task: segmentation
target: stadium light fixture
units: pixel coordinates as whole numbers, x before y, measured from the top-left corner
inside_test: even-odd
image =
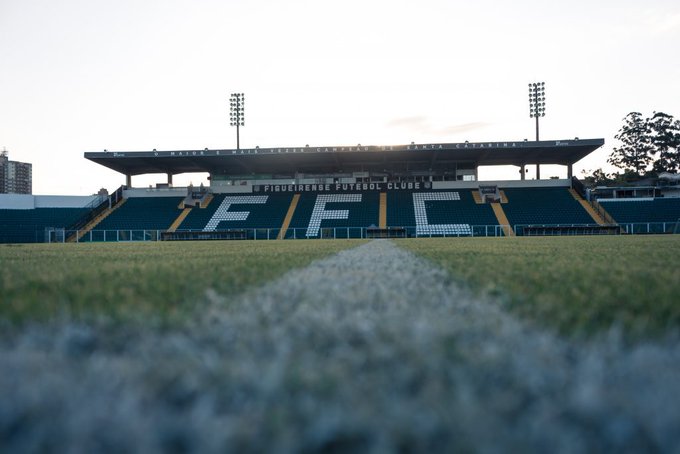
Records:
[[[539,118],[545,116],[546,103],[545,90],[545,82],[536,82],[534,83],[529,83],[530,118],[536,118],[536,141],[539,141]]]
[[[230,126],[236,126],[237,146],[237,150],[240,149],[240,141],[239,128],[244,125],[244,93],[232,93],[230,97]]]

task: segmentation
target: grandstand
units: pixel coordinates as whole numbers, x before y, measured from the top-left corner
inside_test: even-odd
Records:
[[[322,238],[326,237],[343,238],[360,238],[365,236],[362,232],[365,228],[379,226],[379,192],[375,192],[325,193],[302,193],[290,224],[286,238]]]
[[[571,175],[572,164],[604,144],[602,139],[563,141],[438,144],[391,146],[321,147],[219,150],[84,153],[87,159],[125,174],[126,184],[108,198],[57,198],[48,203],[42,199],[20,202],[0,197],[0,242],[86,241],[133,241],[195,239],[277,239],[448,236],[486,236],[623,233],[655,233],[676,231],[680,212],[680,198],[670,199],[652,188],[650,197],[625,202],[621,191],[618,199],[604,200],[590,197],[577,178],[524,180],[525,172],[520,172],[522,180],[478,182],[479,165],[536,165],[538,177],[541,164],[563,164]],[[210,172],[210,188],[172,187],[173,174],[201,171]],[[167,182],[148,188],[132,188],[132,176],[146,173],[167,173]]]
[[[636,198],[612,199],[598,199],[598,201],[617,223],[621,224],[627,233],[678,233],[678,225],[680,221],[680,197]]]
[[[63,241],[66,231],[95,208],[102,201],[98,196],[86,197],[35,196],[31,195],[3,194],[0,198],[0,243],[29,243],[59,241]]]
[[[218,194],[206,208],[193,208],[183,222],[180,223],[176,231],[181,232],[192,232],[196,231],[207,232],[232,229],[237,230],[243,230],[249,232],[246,237],[255,237],[255,230],[264,230],[271,235],[271,239],[275,238],[284,221],[285,216],[294,194],[251,195],[236,195]]]
[[[504,210],[511,225],[513,225],[516,233],[522,234],[527,226],[586,226],[598,223],[586,211],[565,187],[554,187],[552,188],[508,188],[504,190],[508,201],[504,206]]]
[[[476,232],[478,236],[490,236],[486,234],[489,227],[496,233],[499,222],[494,213],[490,204],[479,204],[475,202],[473,195],[476,191],[467,189],[453,191],[449,190],[441,191],[417,192],[395,191],[388,193],[387,202],[387,218],[390,226],[399,226],[407,228],[409,236],[428,235],[472,235]]]
[[[97,228],[101,230],[164,230],[168,229],[177,216],[178,205],[182,201],[182,197],[140,197],[138,198],[128,198],[127,202],[100,223]]]
[[[48,235],[56,229],[64,230],[79,219],[79,218],[87,213],[87,208],[36,208],[28,210],[18,210],[10,209],[0,210],[0,243],[28,243],[41,242],[45,241],[45,235]]]

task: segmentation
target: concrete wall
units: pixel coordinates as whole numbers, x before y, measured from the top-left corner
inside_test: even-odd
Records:
[[[219,186],[211,186],[212,192],[216,194],[229,193],[252,193],[254,188],[250,185],[221,185]]]
[[[476,189],[481,185],[495,185],[502,189],[505,188],[521,188],[544,187],[571,187],[571,180],[567,179],[548,179],[546,180],[518,180],[496,181],[439,181],[431,182],[432,189]],[[253,193],[252,185],[228,185],[215,185],[211,186],[211,190],[216,194],[223,193]],[[279,184],[285,184],[281,182],[289,180],[272,180]],[[258,180],[256,184],[270,184],[269,181],[265,183]],[[423,187],[423,183],[421,183],[421,188]]]
[[[35,196],[35,208],[82,208],[87,206],[96,200],[99,200],[99,196]]]
[[[174,187],[172,188],[132,188],[123,191],[123,198],[146,197],[183,197],[187,196],[188,187]],[[194,188],[198,190],[198,187]]]
[[[0,209],[23,209],[28,210],[36,208],[82,208],[92,203],[99,196],[57,196],[49,195],[45,196],[16,194],[0,194]]]
[[[99,196],[43,196],[16,194],[0,194],[0,209],[66,208],[82,208],[92,203]],[[456,181],[432,182],[432,189],[475,189],[482,185],[496,185],[501,188],[530,187],[570,187],[570,179],[552,179],[550,180],[538,180],[480,181]],[[133,188],[124,191],[124,197],[185,197],[187,193],[187,187],[157,189],[153,188]],[[211,188],[214,193],[253,193],[253,185],[247,185],[219,185]]]
[[[502,189],[507,188],[522,188],[545,187],[571,187],[571,180],[567,179],[549,179],[545,180],[530,180],[482,181],[450,181],[432,182],[432,189],[476,189],[480,186],[493,186],[495,185]]]

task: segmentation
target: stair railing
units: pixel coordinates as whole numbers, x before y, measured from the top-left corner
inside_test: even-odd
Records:
[[[64,230],[68,231],[72,231],[76,232],[75,235],[78,235],[78,231],[84,228],[89,223],[102,213],[116,205],[119,201],[123,199],[123,191],[126,186],[122,186],[113,193],[108,196],[99,196],[85,207],[90,208],[87,213],[74,222],[74,223]]]

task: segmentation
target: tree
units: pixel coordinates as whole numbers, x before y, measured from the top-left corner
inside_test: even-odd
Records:
[[[638,181],[640,179],[640,175],[636,172],[632,170],[628,170],[618,173],[612,173],[608,174],[601,168],[593,170],[582,170],[583,178],[583,184],[589,187],[603,186],[620,185],[626,185],[632,182]]]
[[[648,119],[644,119],[641,113],[637,112],[631,112],[624,119],[624,124],[615,137],[618,140],[623,144],[619,147],[615,147],[608,160],[609,163],[626,171],[633,171],[641,176],[645,174],[653,160],[653,156],[655,152],[655,146],[651,139],[651,131]]]
[[[602,186],[606,186],[612,184],[614,181],[614,175],[609,175],[604,172],[602,168],[599,168],[595,170],[582,170],[583,178],[583,184],[589,187]]]
[[[658,156],[653,165],[654,171],[658,173],[665,172],[677,173],[680,169],[680,120],[676,120],[670,115],[660,112],[654,112],[652,118],[647,120],[650,134],[650,141]]]

